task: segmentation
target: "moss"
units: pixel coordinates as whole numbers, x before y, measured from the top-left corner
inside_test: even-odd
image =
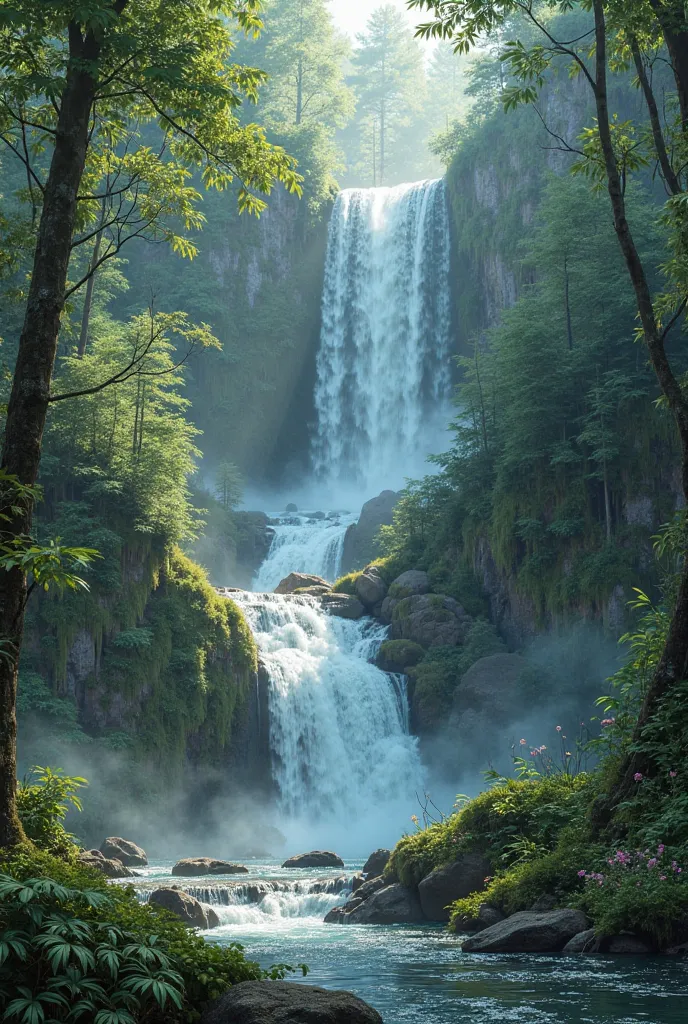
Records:
[[[382,643],[378,656],[378,663],[385,666],[387,671],[403,672],[407,669],[416,665],[422,660],[426,652],[422,646],[412,641],[403,640],[389,640]]]

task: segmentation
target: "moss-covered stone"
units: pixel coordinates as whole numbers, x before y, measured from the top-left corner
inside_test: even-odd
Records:
[[[376,663],[383,671],[403,673],[419,663],[425,655],[425,649],[420,645],[412,641],[404,640],[389,640],[382,644],[376,658]]]

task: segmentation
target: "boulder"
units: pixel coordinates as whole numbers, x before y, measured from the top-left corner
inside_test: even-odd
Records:
[[[462,944],[463,952],[489,953],[532,952],[544,953],[561,951],[571,938],[588,928],[588,922],[581,910],[561,909],[544,913],[520,912],[473,935]]]
[[[466,853],[453,862],[435,869],[422,880],[418,887],[419,898],[426,919],[436,921],[448,921],[450,916],[449,905],[456,900],[467,896],[474,892],[482,891],[485,887],[485,877],[491,874],[490,864],[483,856],[473,853]]]
[[[196,858],[186,858],[179,861],[174,865],[171,872],[172,876],[193,877],[205,875],[248,874],[248,869],[243,865],[205,857]]]
[[[363,605],[357,597],[343,593],[333,592],[322,595],[321,602],[322,606],[325,611],[330,614],[347,619],[360,619],[365,613],[365,609]]]
[[[293,856],[285,861],[282,865],[283,868],[335,867],[344,867],[344,863],[340,857],[331,851],[312,851],[302,854]]]
[[[405,640],[387,640],[382,643],[375,658],[375,664],[385,672],[403,673],[416,665],[422,660],[426,653],[423,647],[413,641]]]
[[[566,954],[580,954],[584,953],[597,952],[599,947],[599,943],[596,939],[594,927],[575,934],[565,945],[562,952]]]
[[[459,933],[476,933],[504,920],[506,916],[500,910],[487,904],[482,904],[479,908],[478,913],[476,917],[463,916],[453,918],[453,922],[454,930]]]
[[[425,594],[402,599],[394,607],[389,637],[394,640],[410,640],[426,648],[436,646],[457,646],[463,642],[470,627],[472,620],[456,600],[445,595]]]
[[[215,925],[210,924],[208,910],[196,898],[177,888],[167,887],[161,887],[150,894],[150,902],[162,907],[181,919],[186,925],[204,930]],[[215,924],[219,923],[217,916],[212,910],[212,918]]]
[[[641,937],[631,933],[623,933],[618,935],[607,937],[600,942],[600,951],[606,954],[621,955],[633,955],[637,956],[650,954],[654,952],[652,945]]]
[[[200,1024],[383,1024],[379,1013],[352,993],[287,982],[273,981],[245,981],[234,985],[202,1013]]]
[[[412,596],[427,594],[430,590],[430,581],[427,573],[420,570],[408,570],[397,577],[389,587],[389,596],[394,599],[401,599]]]
[[[298,508],[296,504],[292,503],[288,503],[286,506],[285,511],[290,514],[298,512]]]
[[[490,716],[490,721],[512,720],[517,683],[527,663],[522,656],[515,654],[496,654],[479,659],[463,674],[454,694],[453,709],[452,716],[457,719],[469,709],[474,713],[483,711]]]
[[[219,926],[221,922],[219,917],[215,910],[210,906],[205,906],[204,908],[206,915],[207,928],[211,929]]]
[[[364,882],[356,891],[357,896],[364,900],[386,886],[389,885],[381,874],[380,876],[374,877]]]
[[[390,850],[380,848],[371,853],[363,866],[362,871],[366,876],[372,879],[376,878],[382,874],[390,857]]]
[[[331,592],[331,587],[319,585],[317,586],[311,586],[300,588],[294,591],[294,594],[298,596],[310,596],[319,598]]]
[[[352,893],[356,893],[356,891],[365,883],[365,879],[362,873],[356,873],[351,880],[351,889]]]
[[[108,878],[115,879],[130,877],[134,877],[135,873],[120,861],[113,858],[106,858],[99,852],[100,856],[91,856],[90,853],[81,853],[78,858],[79,862],[85,866],[98,870]]]
[[[147,866],[148,860],[144,850],[132,842],[119,837],[109,837],[101,844],[100,851],[105,858],[118,860],[127,867]]]
[[[273,593],[285,595],[291,594],[298,589],[314,586],[323,586],[329,589],[330,585],[327,580],[319,576],[296,572],[292,572],[288,576],[281,580],[275,589]]]
[[[392,924],[419,923],[425,920],[416,889],[399,884],[392,884],[379,889],[343,917],[344,923],[367,924]],[[362,899],[362,886],[356,896]]]
[[[387,585],[378,567],[371,564],[356,579],[354,586],[355,594],[366,608],[371,609],[382,602],[387,593]]]
[[[400,495],[390,490],[387,490],[363,504],[358,522],[348,527],[343,544],[341,570],[344,574],[363,567],[377,555],[375,540],[381,525],[390,525],[393,521],[393,514]]]

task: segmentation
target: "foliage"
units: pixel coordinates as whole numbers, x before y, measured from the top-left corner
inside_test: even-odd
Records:
[[[65,775],[62,770],[46,767],[34,766],[29,773],[18,785],[17,798],[17,810],[26,836],[42,850],[59,856],[68,857],[74,854],[75,837],[65,829],[63,822],[70,807],[81,812],[82,804],[77,792],[88,783],[83,777]]]

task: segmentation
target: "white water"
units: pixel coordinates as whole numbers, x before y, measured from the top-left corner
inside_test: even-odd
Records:
[[[438,179],[388,188],[342,190],[336,199],[330,224],[322,303],[322,324],[315,395],[317,423],[312,452],[314,469],[326,486],[354,481],[368,494],[403,484],[404,477],[428,471],[425,461],[428,453],[444,446],[443,432],[449,419],[451,327],[449,296],[450,250],[449,223],[444,181]]]
[[[408,734],[406,695],[399,678],[384,673],[369,662],[387,630],[369,619],[352,621],[325,614],[315,598],[244,592],[236,595],[254,633],[269,679],[269,701],[273,775],[279,792],[280,827],[291,838],[304,834],[312,843],[317,836],[344,855],[394,842],[406,827],[424,783],[416,739]]]
[[[334,519],[309,520],[306,514],[290,516],[287,521],[273,526],[274,536],[270,549],[253,582],[253,590],[263,592],[274,590],[278,583],[293,571],[321,576],[332,583],[339,576],[345,535],[349,525],[356,521],[356,515],[343,514]]]

